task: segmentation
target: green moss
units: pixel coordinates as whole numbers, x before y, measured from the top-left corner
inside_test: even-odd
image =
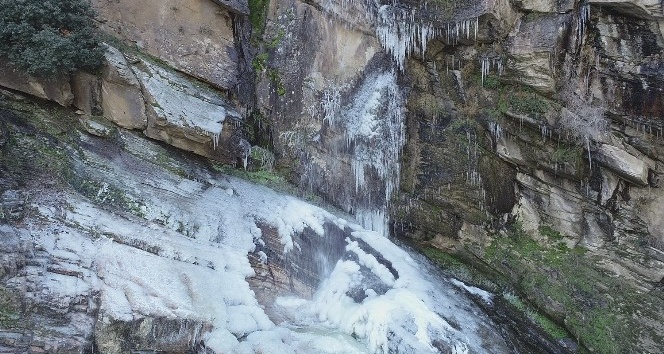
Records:
[[[421,250],[426,256],[437,264],[441,266],[446,268],[451,267],[461,267],[465,266],[465,264],[452,255],[434,247],[428,246],[421,249]]]
[[[579,146],[567,145],[557,146],[553,152],[551,156],[551,162],[562,165],[568,165],[574,167],[578,166],[581,163],[582,159],[583,148]]]
[[[253,32],[256,35],[262,35],[265,29],[265,23],[267,14],[267,10],[269,5],[269,0],[248,0],[249,12],[249,17]]]
[[[21,325],[25,325],[21,320],[22,317],[18,300],[15,295],[4,287],[0,285],[0,325],[4,328],[8,328],[17,327]]]
[[[503,87],[503,85],[498,76],[494,75],[486,75],[484,79],[484,88],[493,90],[497,90]]]
[[[505,95],[503,94],[501,94],[499,98],[498,104],[497,107],[497,113],[506,113],[509,109],[509,105]]]
[[[78,134],[76,128],[79,124],[76,115],[64,108],[52,106],[45,109],[37,105],[29,103],[15,103],[11,107],[14,111],[27,126],[12,132],[12,139],[8,152],[0,157],[0,165],[15,170],[19,175],[24,171],[34,177],[41,175],[48,175],[64,185],[68,185],[81,194],[98,204],[112,206],[139,216],[143,216],[143,205],[118,188],[103,182],[97,181],[81,172],[76,167],[76,159],[85,159],[79,147]]]
[[[267,68],[267,60],[269,56],[268,53],[261,53],[255,56],[252,62],[252,67],[254,68],[255,72],[262,72],[266,70]]]
[[[464,135],[461,136],[461,138],[466,139],[465,134],[466,132],[473,131],[477,127],[477,123],[475,121],[468,118],[460,118],[454,120],[449,124],[447,128],[454,133],[463,133]]]
[[[274,189],[287,192],[295,192],[296,187],[292,185],[281,175],[276,172],[266,170],[250,171],[239,169],[229,165],[214,163],[212,165],[213,169],[225,174],[248,180],[255,183],[267,186]]]
[[[73,170],[66,174],[66,179],[70,186],[74,188],[77,192],[86,197],[96,204],[113,207],[132,214],[142,218],[145,217],[144,211],[145,207],[143,203],[137,200],[124,191],[116,187],[105,182],[101,182],[86,176],[80,176]]]
[[[279,29],[279,30],[275,36],[269,40],[266,44],[267,48],[274,49],[280,44],[282,40],[285,36],[285,30],[283,29]]]
[[[559,241],[563,239],[563,237],[559,232],[555,230],[551,227],[547,225],[541,225],[539,229],[540,234],[548,238],[549,240],[554,241]]]
[[[549,318],[513,294],[506,293],[502,296],[507,302],[523,313],[542,330],[553,338],[558,340],[570,337],[569,333],[562,327],[554,322]]]
[[[274,86],[278,95],[279,96],[283,96],[286,94],[286,90],[278,70],[273,68],[269,68],[267,71],[268,78],[269,78],[271,82]]]
[[[460,280],[467,284],[479,287],[494,292],[500,292],[505,280],[494,277],[492,280],[487,274],[491,270],[479,268],[471,264],[465,257],[463,252],[452,254],[426,244],[414,245],[428,258],[440,267],[443,272],[452,277]]]

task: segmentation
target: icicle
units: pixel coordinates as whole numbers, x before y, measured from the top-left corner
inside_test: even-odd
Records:
[[[588,136],[586,136],[586,142],[588,154],[588,158],[590,170],[592,170],[592,163],[590,147],[590,140]]]
[[[482,88],[484,84],[485,70],[486,63],[484,59],[482,57],[481,62],[481,82]]]
[[[246,171],[248,164],[248,159],[251,154],[251,147],[249,147],[248,151],[246,151],[244,156],[243,159],[243,167]]]
[[[400,70],[404,70],[404,63],[406,58],[413,53],[424,54],[426,50],[427,42],[434,37],[436,30],[430,23],[426,23],[416,22],[414,11],[408,12],[406,10],[393,6],[383,5],[378,10],[376,22],[376,34],[386,52],[390,54],[398,65]]]
[[[220,133],[209,132],[208,134],[211,138],[213,146],[213,148],[215,151],[217,147],[219,142]]]
[[[451,42],[450,41],[450,25],[448,22],[447,27],[446,35],[447,43]]]
[[[475,24],[474,37],[475,42],[477,41],[478,27],[479,18],[478,16],[475,20]]]

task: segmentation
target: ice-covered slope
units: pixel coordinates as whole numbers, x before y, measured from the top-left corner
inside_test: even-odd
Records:
[[[377,233],[369,231],[303,201],[245,181],[221,175],[198,163],[176,158],[168,150],[128,132],[117,132],[116,138],[101,138],[75,133],[76,149],[60,142],[57,162],[62,163],[66,183],[37,170],[25,185],[11,192],[24,197],[26,214],[0,227],[4,271],[4,286],[32,310],[19,313],[17,319],[25,325],[10,327],[17,339],[13,347],[32,345],[54,352],[85,350],[112,354],[134,350],[193,351],[214,353],[367,353],[508,352],[507,346],[486,317],[459,293],[459,288],[431,277],[421,263]],[[274,290],[275,274],[259,278],[254,269],[276,271],[270,267],[278,258],[295,264],[282,264],[280,271],[290,272],[314,253],[322,255],[319,264],[330,265],[313,267],[313,280],[299,279],[295,272],[286,275],[294,282],[308,283],[312,293],[275,289],[276,297],[264,297],[260,292]],[[4,147],[17,149],[39,143],[16,126],[11,132],[20,146]],[[274,230],[278,243],[264,238],[265,230]],[[338,248],[339,252],[321,252],[324,247]]]

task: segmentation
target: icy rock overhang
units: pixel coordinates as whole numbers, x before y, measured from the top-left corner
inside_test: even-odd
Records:
[[[507,33],[515,18],[516,14],[507,0],[476,0],[468,2],[449,4],[430,3],[390,2],[386,4],[365,0],[340,1],[336,0],[325,0],[320,2],[322,8],[333,17],[340,19],[353,27],[363,30],[373,29],[386,52],[391,55],[399,68],[403,71],[406,58],[413,54],[423,55],[430,40],[437,38],[449,45],[471,45],[478,42],[487,42]],[[347,13],[348,9],[363,9],[364,17]]]
[[[142,59],[141,61],[131,66],[140,83],[145,97],[148,117],[148,123],[145,133],[148,137],[163,141],[179,148],[205,156],[218,159],[224,157],[228,160],[244,159],[248,153],[243,140],[235,131],[242,116],[228,105],[223,97],[215,91],[205,88],[203,84],[195,83],[178,73],[170,71]]]

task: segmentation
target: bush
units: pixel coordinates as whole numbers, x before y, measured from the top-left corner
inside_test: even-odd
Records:
[[[561,129],[573,138],[581,142],[597,141],[608,132],[610,127],[608,121],[605,117],[606,108],[602,105],[595,105],[590,102],[570,85],[568,85],[562,91],[561,97],[566,106],[562,109],[560,118],[558,123]]]
[[[93,19],[95,14],[87,0],[0,0],[0,56],[6,57],[12,64],[32,75],[43,77],[50,77],[71,72],[77,69],[96,70],[101,66],[104,50],[99,44]]]

